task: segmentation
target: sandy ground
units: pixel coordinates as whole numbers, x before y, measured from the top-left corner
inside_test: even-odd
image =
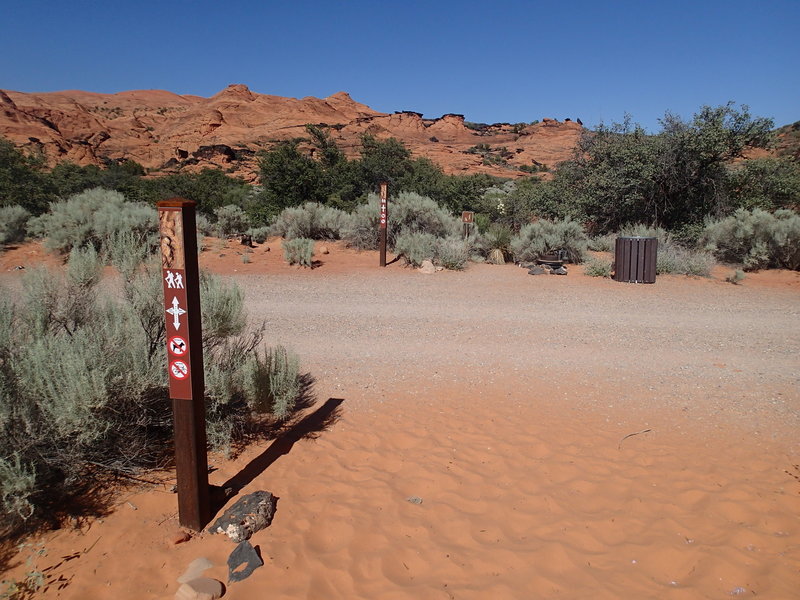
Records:
[[[266,563],[244,582],[229,584],[225,598],[501,599],[556,598],[797,598],[800,585],[800,388],[800,273],[775,271],[751,274],[738,286],[723,282],[730,269],[719,269],[711,279],[660,277],[655,285],[632,285],[585,277],[576,265],[567,277],[532,276],[514,266],[473,265],[466,272],[423,275],[395,264],[380,270],[376,254],[346,251],[334,243],[312,271],[284,265],[277,241],[255,249],[244,264],[238,247],[210,241],[201,259],[206,267],[230,277],[244,290],[252,320],[266,320],[269,342],[292,346],[314,378],[319,412],[336,406],[337,421],[314,439],[279,440],[252,447],[235,460],[212,456],[211,484],[222,485],[234,478],[247,484],[239,494],[265,489],[280,497],[273,525],[251,538]],[[26,570],[42,569],[49,584],[42,598],[172,598],[186,565],[202,555],[215,565],[205,573],[227,583],[226,561],[235,544],[205,532],[178,546],[171,542],[178,528],[171,474],[165,473],[161,484],[122,491],[110,516],[30,539],[2,577],[21,578]],[[21,271],[9,271],[26,257],[37,262],[35,247],[0,255],[1,280],[16,284]]]

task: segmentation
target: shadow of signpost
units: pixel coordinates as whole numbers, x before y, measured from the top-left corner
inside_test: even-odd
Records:
[[[329,398],[323,405],[289,426],[263,452],[252,460],[239,472],[219,487],[225,493],[223,498],[214,498],[213,502],[212,511],[217,512],[232,497],[238,494],[241,490],[272,465],[279,457],[288,453],[297,441],[304,439],[314,439],[321,433],[329,429],[341,416],[341,405],[344,399],[336,398]]]

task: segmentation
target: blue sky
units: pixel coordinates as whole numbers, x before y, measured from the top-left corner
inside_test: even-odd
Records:
[[[133,89],[166,89],[177,93],[210,96],[231,83],[245,83],[255,92],[294,97],[324,97],[341,90],[378,111],[413,110],[434,118],[451,111],[477,122],[518,122],[544,118],[581,118],[589,126],[621,120],[626,112],[650,130],[658,130],[658,120],[667,110],[688,118],[703,105],[748,104],[753,114],[773,118],[778,126],[800,120],[800,0],[626,1],[523,2],[502,0],[421,2],[337,1],[227,2],[199,0],[86,1],[0,0],[3,17],[0,21],[0,88],[31,92],[77,89],[108,93]]]

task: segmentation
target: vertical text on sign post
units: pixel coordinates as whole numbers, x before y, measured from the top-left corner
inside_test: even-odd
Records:
[[[386,267],[387,234],[388,212],[388,182],[384,182],[379,183],[380,195],[380,208],[379,237],[380,267]]]

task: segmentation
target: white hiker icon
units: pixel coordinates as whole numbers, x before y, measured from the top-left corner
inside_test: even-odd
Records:
[[[168,269],[165,278],[168,288],[174,288],[183,289],[184,287],[181,273],[174,273]]]

